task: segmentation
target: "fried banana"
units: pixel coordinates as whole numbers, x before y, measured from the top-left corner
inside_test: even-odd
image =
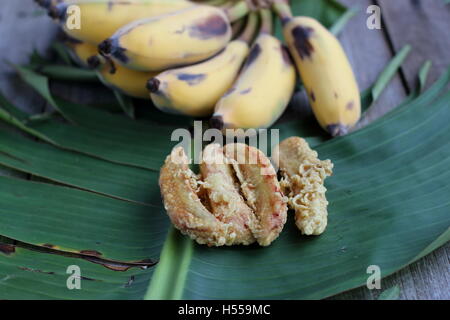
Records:
[[[333,165],[330,160],[319,161],[317,152],[311,149],[308,144],[304,139],[297,137],[290,137],[280,143],[273,151],[273,159],[275,163],[281,171],[283,177],[281,184],[283,190],[289,199],[289,204],[290,208],[295,210],[295,222],[302,234],[309,235],[319,235],[323,233],[327,225],[327,219],[328,215],[327,208],[328,202],[325,195],[327,189],[324,187],[324,180],[332,174]]]
[[[258,149],[247,145],[238,143],[236,144],[227,144],[224,148],[225,154],[231,161],[237,177],[240,181],[242,193],[246,199],[247,203],[253,210],[258,220],[257,228],[254,231],[254,235],[258,243],[262,246],[267,246],[277,238],[282,230],[287,218],[287,206],[285,198],[282,193],[280,185],[277,179],[276,173],[269,159]]]

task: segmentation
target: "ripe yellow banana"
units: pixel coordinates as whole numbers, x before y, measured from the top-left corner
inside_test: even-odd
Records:
[[[99,44],[100,51],[103,55],[111,57],[115,61],[129,68],[144,71],[158,71],[199,62],[209,58],[217,53],[225,47],[231,38],[232,34],[228,12],[233,13],[238,11],[239,15],[232,18],[239,18],[247,13],[247,6],[244,1],[226,11],[220,8],[204,5],[197,5],[164,15],[135,21],[121,28],[110,38]]]
[[[266,128],[273,124],[281,115],[287,106],[293,93],[296,81],[296,73],[292,62],[286,50],[278,39],[271,35],[271,21],[272,17],[270,11],[263,9],[262,13],[263,25],[262,31],[253,45],[247,60],[237,80],[230,90],[226,93],[216,105],[214,114],[211,120],[211,125],[217,129],[238,128]]]
[[[216,56],[204,62],[194,65],[165,71],[154,78],[149,80],[148,87],[151,93],[151,97],[156,107],[165,112],[195,116],[204,116],[211,115],[217,102],[232,85],[249,51],[249,43],[253,37],[258,21],[257,14],[250,14],[248,20],[246,29],[238,39],[231,41],[223,51]]]
[[[156,76],[156,74],[151,72],[142,72],[129,69],[118,65],[111,68],[111,64],[98,56],[94,56],[87,60],[91,68],[97,68],[97,75],[102,83],[106,86],[114,90],[116,90],[124,94],[135,98],[146,99],[150,99],[146,88],[146,84],[148,79]]]
[[[86,67],[88,66],[87,60],[91,57],[98,54],[98,50],[97,46],[87,43],[83,42],[73,39],[67,39],[64,43],[70,50],[71,55],[74,60],[81,66]]]
[[[82,41],[97,45],[102,41],[114,34],[119,28],[135,20],[145,18],[157,16],[192,6],[191,2],[183,0],[66,0],[50,7],[49,12],[52,17],[60,21],[65,32],[72,37]],[[80,29],[68,28],[66,23],[69,15],[68,9],[71,5],[75,5],[80,8]]]
[[[292,17],[286,9],[282,15],[284,36],[294,59],[309,97],[310,103],[316,118],[321,126],[333,136],[345,135],[350,127],[357,123],[361,114],[361,107],[359,89],[352,68],[344,51],[338,39],[316,20],[308,17]]]

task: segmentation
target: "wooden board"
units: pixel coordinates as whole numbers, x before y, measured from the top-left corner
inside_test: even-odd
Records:
[[[450,4],[445,5],[443,0],[421,0],[417,1],[405,0],[377,0],[382,10],[382,16],[384,20],[384,25],[394,49],[398,50],[404,45],[409,43],[413,46],[414,54],[406,61],[403,71],[409,89],[412,89],[416,84],[416,75],[422,64],[429,58],[434,64],[430,72],[430,82],[435,81],[439,76],[442,71],[450,65]]]

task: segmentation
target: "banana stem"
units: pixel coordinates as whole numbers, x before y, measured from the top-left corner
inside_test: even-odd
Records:
[[[250,9],[249,5],[248,5],[247,1],[239,1],[239,2],[232,6],[231,8],[225,9],[225,13],[226,13],[231,23],[232,22],[239,20],[239,19],[244,17],[249,13]]]
[[[273,19],[271,10],[267,9],[260,9],[261,23],[260,33],[272,34],[273,30]]]
[[[251,12],[248,16],[246,26],[244,30],[239,37],[238,40],[245,42],[249,44],[251,43],[255,35],[258,23],[258,16],[255,12]]]
[[[292,19],[293,15],[290,7],[288,1],[284,0],[274,0],[273,4],[273,8],[276,13],[280,18],[283,24]]]

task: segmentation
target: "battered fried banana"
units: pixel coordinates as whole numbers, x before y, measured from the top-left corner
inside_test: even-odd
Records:
[[[232,232],[229,237],[234,237],[234,244],[242,244],[246,245],[255,242],[252,230],[256,228],[257,222],[254,214],[252,210],[246,203],[239,191],[239,187],[236,183],[234,173],[228,159],[224,156],[222,147],[218,144],[211,144],[204,148],[202,162],[200,165],[200,171],[204,181],[203,185],[208,195],[210,207],[214,215],[218,220],[231,225]]]
[[[253,210],[258,220],[257,228],[253,231],[256,239],[261,246],[267,246],[277,238],[282,230],[287,218],[287,205],[279,184],[276,173],[269,159],[258,149],[244,144],[229,144],[224,147],[225,155],[231,160],[237,176],[241,184],[241,189],[248,204]]]
[[[182,232],[201,244],[206,244],[212,246],[230,245],[234,243],[234,238],[230,236],[232,232],[230,224],[223,223],[212,214],[206,208],[202,203],[198,195],[200,186],[195,175],[189,167],[189,161],[182,147],[176,147],[166,159],[164,165],[161,169],[159,183],[165,208],[174,226]]]
[[[304,139],[297,137],[291,137],[281,142],[273,151],[273,162],[280,168],[283,178],[281,182],[284,193],[288,195],[290,208],[295,209],[295,220],[297,226],[304,235],[319,235],[323,233],[327,225],[327,208],[328,202],[325,197],[326,189],[324,185],[324,180],[332,174],[333,165],[330,160],[319,161],[317,152],[312,150]]]

